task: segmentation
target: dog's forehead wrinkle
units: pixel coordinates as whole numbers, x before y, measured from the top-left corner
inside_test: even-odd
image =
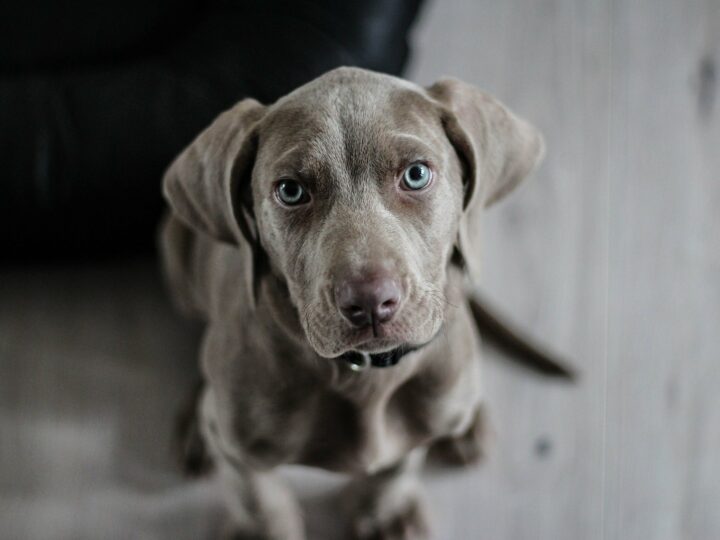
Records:
[[[269,123],[291,128],[284,133],[293,133],[294,138],[307,144],[309,153],[307,161],[316,161],[318,157],[334,161],[336,165],[343,164],[350,178],[357,178],[388,146],[381,136],[396,129],[390,96],[394,87],[384,80],[378,81],[374,75],[359,77],[330,77],[333,83],[322,85],[321,89],[312,82],[304,91],[300,91],[277,103],[270,115]]]
[[[377,97],[373,99],[363,95],[351,94],[351,99],[341,105],[339,112],[339,125],[341,126],[345,166],[351,178],[362,176],[373,163],[376,153],[381,150],[380,126],[383,124],[381,116],[384,110],[380,105],[381,99]]]

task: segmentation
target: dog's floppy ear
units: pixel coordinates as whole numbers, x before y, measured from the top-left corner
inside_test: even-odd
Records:
[[[264,259],[257,236],[253,213],[250,181],[257,147],[256,128],[265,111],[265,107],[253,99],[246,99],[223,113],[186,148],[169,167],[163,179],[163,192],[176,217],[190,227],[223,242],[238,246],[243,253],[244,282],[247,288],[249,305],[254,306],[259,290],[259,276]]]
[[[444,128],[461,161],[465,186],[464,213],[460,223],[458,248],[470,277],[474,282],[479,279],[480,262],[479,235],[482,210],[507,194],[535,169],[544,155],[544,143],[541,135],[537,129],[508,110],[498,100],[468,84],[455,79],[443,79],[428,88],[429,94],[441,104],[441,111]]]
[[[265,107],[253,99],[246,99],[224,112],[181,153],[170,166],[163,179],[163,192],[175,215],[186,224],[221,241],[238,245],[244,237],[251,245],[256,243],[254,226],[252,222],[252,206],[249,197],[250,178],[253,166],[257,143],[254,129],[264,112]]]

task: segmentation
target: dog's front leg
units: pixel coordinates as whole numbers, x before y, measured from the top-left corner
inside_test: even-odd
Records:
[[[419,448],[414,450],[404,459],[396,465],[370,475],[364,475],[351,481],[346,494],[351,516],[352,533],[357,540],[417,540],[429,538],[426,504],[419,480],[419,473],[425,458],[426,448]]]
[[[429,452],[429,460],[437,460],[446,465],[455,466],[463,466],[475,464],[481,461],[485,455],[488,433],[488,422],[484,406],[480,403],[475,410],[470,425],[462,434],[438,439],[431,446]]]
[[[219,471],[226,493],[226,499],[230,518],[223,533],[223,538],[235,540],[305,540],[304,528],[299,507],[293,495],[273,471],[259,471],[239,465],[225,462],[219,464]]]
[[[288,488],[277,476],[272,468],[256,468],[240,457],[238,451],[223,438],[212,392],[206,389],[200,402],[201,433],[213,462],[216,466],[219,478],[225,491],[225,499],[229,514],[229,519],[223,531],[222,538],[236,540],[305,540],[304,528],[298,503]]]

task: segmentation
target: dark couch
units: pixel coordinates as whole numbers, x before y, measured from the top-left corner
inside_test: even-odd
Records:
[[[20,260],[118,255],[152,249],[156,223],[161,211],[160,180],[165,166],[217,114],[247,95],[269,103],[297,86],[338,65],[357,65],[398,75],[408,56],[407,35],[421,0],[316,0],[292,2],[262,1],[127,0],[111,2],[82,1],[67,3],[27,0],[0,7],[0,225],[2,232],[2,260]]]

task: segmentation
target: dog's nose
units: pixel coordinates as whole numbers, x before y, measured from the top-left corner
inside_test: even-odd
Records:
[[[353,325],[357,327],[373,326],[390,321],[396,313],[401,300],[401,290],[396,281],[388,276],[374,276],[364,279],[343,281],[335,286],[335,296],[338,307],[345,318]]]

